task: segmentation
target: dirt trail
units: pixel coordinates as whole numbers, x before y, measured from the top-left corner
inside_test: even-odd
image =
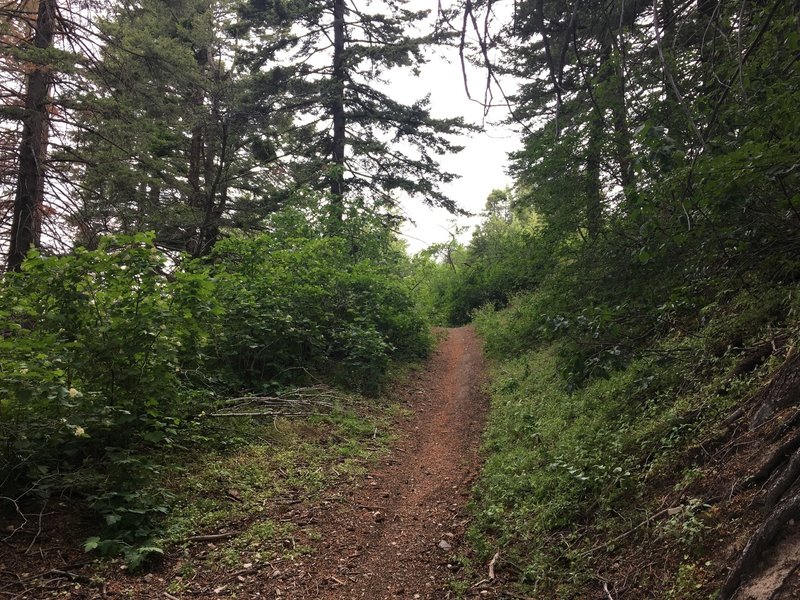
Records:
[[[481,347],[471,327],[449,330],[425,368],[392,387],[389,397],[406,408],[408,414],[397,416],[395,429],[398,437],[387,454],[375,464],[371,473],[350,483],[340,482],[315,499],[305,498],[271,507],[270,518],[297,528],[282,543],[287,555],[270,560],[205,568],[183,572],[209,548],[200,544],[176,550],[151,574],[129,576],[115,563],[100,563],[97,574],[74,542],[89,524],[78,521],[34,537],[47,542],[47,555],[39,548],[29,561],[25,536],[17,553],[0,555],[0,595],[24,598],[68,598],[78,600],[105,598],[228,600],[268,599],[281,600],[364,600],[402,599],[438,600],[454,597],[448,586],[467,522],[464,508],[480,465],[478,451],[488,402],[481,392],[484,367]],[[226,539],[206,546],[224,552]],[[167,587],[176,580],[188,583],[184,589]],[[227,556],[241,557],[235,546]]]
[[[488,402],[481,392],[483,358],[474,330],[465,327],[450,330],[424,372],[414,377],[397,392],[413,414],[401,427],[401,436],[388,457],[357,487],[343,493],[343,501],[316,515],[322,537],[319,547],[292,569],[303,576],[282,582],[284,589],[274,592],[285,598],[359,599],[378,600],[386,598],[439,599],[452,597],[447,584],[453,567],[447,565],[459,548],[467,521],[463,510],[479,466],[478,448]]]

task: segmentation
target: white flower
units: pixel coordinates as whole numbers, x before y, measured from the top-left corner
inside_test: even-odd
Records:
[[[68,394],[70,398],[74,398],[82,396],[82,393],[73,387],[68,390]]]
[[[75,426],[74,430],[73,432],[76,437],[88,437],[86,433],[84,428],[81,426]]]

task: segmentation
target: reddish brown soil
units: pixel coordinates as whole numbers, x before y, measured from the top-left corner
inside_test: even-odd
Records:
[[[293,598],[358,599],[410,598],[437,599],[452,597],[448,584],[452,568],[457,568],[450,559],[458,552],[467,520],[463,509],[479,467],[478,449],[487,403],[481,392],[483,357],[472,328],[451,329],[427,368],[402,393],[414,415],[402,428],[401,437],[389,457],[360,485],[346,492],[344,502],[325,515],[320,527],[323,537],[320,550],[293,567],[306,574],[284,583],[284,595]]]
[[[471,327],[448,330],[437,351],[424,368],[393,388],[390,398],[408,409],[408,414],[396,420],[397,441],[367,476],[330,490],[318,500],[301,499],[271,517],[297,526],[298,537],[285,542],[301,544],[308,551],[294,559],[280,558],[265,563],[237,565],[227,570],[198,571],[188,579],[182,593],[168,593],[169,585],[179,577],[183,560],[201,557],[212,545],[198,544],[184,551],[175,550],[153,574],[130,576],[112,564],[93,573],[85,555],[70,544],[72,527],[65,524],[65,533],[51,532],[40,539],[63,540],[64,546],[55,555],[39,552],[41,562],[27,552],[4,554],[0,547],[0,598],[90,598],[181,599],[198,598],[231,599],[270,598],[283,600],[334,599],[342,600],[400,598],[437,600],[455,597],[448,583],[457,572],[467,520],[464,508],[480,466],[478,449],[488,403],[481,391],[484,363],[479,343]],[[314,531],[313,537],[303,534],[307,525]],[[215,549],[224,548],[226,541],[218,541]]]

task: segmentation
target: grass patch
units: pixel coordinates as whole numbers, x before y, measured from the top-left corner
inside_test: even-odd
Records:
[[[171,469],[164,480],[177,500],[163,525],[165,543],[181,543],[190,536],[215,532],[221,529],[244,529],[234,545],[254,545],[256,541],[272,542],[290,532],[270,519],[271,515],[304,500],[313,501],[328,487],[364,474],[371,460],[386,449],[391,437],[390,429],[391,411],[383,401],[359,402],[350,405],[339,404],[330,414],[298,419],[279,418],[274,420],[251,421],[234,425],[240,440],[251,440],[229,449],[217,449],[185,456],[181,466]]]
[[[180,444],[165,447],[150,463],[158,478],[139,492],[144,499],[156,498],[163,504],[159,518],[143,521],[151,540],[148,547],[125,559],[126,567],[132,571],[152,564],[165,554],[175,560],[176,591],[198,571],[207,570],[221,572],[250,563],[259,564],[279,557],[290,558],[309,552],[321,534],[312,528],[293,523],[293,511],[300,505],[314,503],[324,493],[365,474],[372,463],[387,450],[393,436],[391,428],[400,408],[384,399],[351,395],[341,397],[329,413],[305,417],[209,419],[195,426],[193,433]],[[97,563],[98,571],[112,570],[119,560],[115,559],[109,564]],[[224,534],[224,539],[191,539]],[[100,545],[106,542],[99,538],[93,538]]]

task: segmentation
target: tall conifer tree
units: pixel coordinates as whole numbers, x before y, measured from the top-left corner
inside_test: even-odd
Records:
[[[225,0],[146,0],[136,4],[121,4],[101,26],[107,38],[115,41],[104,48],[94,92],[81,100],[87,106],[78,151],[88,165],[83,175],[83,210],[76,220],[82,234],[80,242],[90,244],[102,233],[156,230],[158,243],[199,256],[209,252],[225,227],[257,227],[258,219],[276,208],[275,190],[282,184],[272,165],[277,157],[275,124],[285,117],[271,110],[275,95],[264,82],[242,74],[238,67],[237,32],[229,27],[233,6]]]
[[[429,204],[456,210],[455,204],[440,191],[438,184],[452,180],[454,176],[441,170],[435,156],[459,150],[447,137],[463,130],[462,119],[439,119],[432,117],[427,97],[408,105],[393,98],[385,77],[395,68],[417,69],[424,61],[424,47],[437,41],[433,36],[413,36],[408,33],[412,26],[425,18],[428,11],[412,11],[396,0],[358,5],[348,0],[250,0],[241,12],[243,24],[251,31],[255,45],[248,62],[255,73],[271,69],[287,81],[287,106],[298,113],[292,136],[294,148],[291,164],[296,183],[330,193],[330,221],[334,229],[344,213],[347,199],[362,198],[374,206],[394,204],[397,191],[420,197]],[[275,41],[274,32],[279,30],[284,34]],[[280,67],[269,61],[278,58]]]
[[[39,245],[42,231],[42,212],[44,208],[45,178],[50,130],[50,97],[53,80],[50,51],[53,47],[59,20],[57,0],[40,0],[36,2],[13,2],[5,7],[4,42],[8,43],[7,49],[16,48],[16,52],[10,52],[23,67],[17,72],[24,73],[23,91],[18,103],[17,110],[12,116],[10,111],[4,111],[4,117],[13,116],[21,125],[16,155],[16,182],[12,189],[13,198],[7,264],[8,270],[18,270],[29,250]]]

